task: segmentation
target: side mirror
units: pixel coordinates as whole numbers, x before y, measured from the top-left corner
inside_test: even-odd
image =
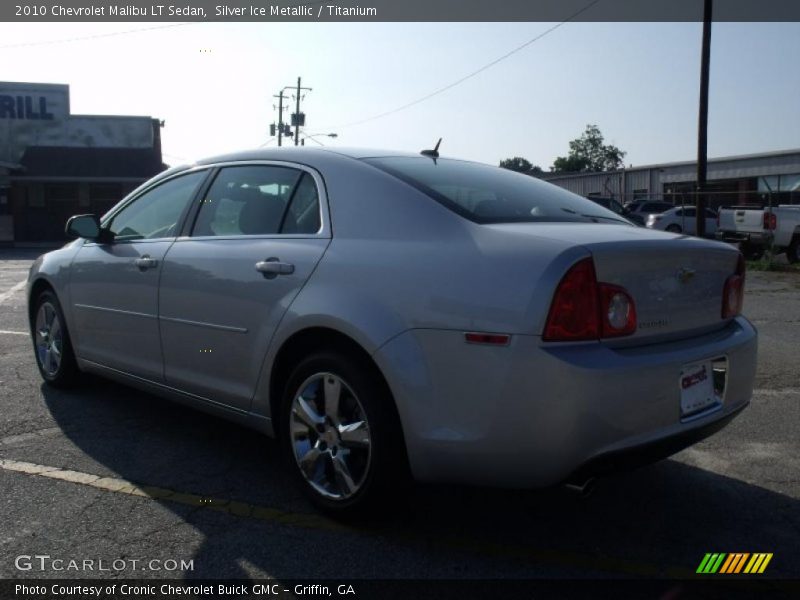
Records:
[[[65,230],[68,236],[82,238],[94,241],[98,241],[101,237],[101,229],[99,220],[97,216],[92,214],[86,214],[82,215],[76,215],[69,218],[66,224]]]

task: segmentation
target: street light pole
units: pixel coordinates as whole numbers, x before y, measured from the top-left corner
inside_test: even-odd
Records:
[[[702,237],[706,234],[705,225],[706,192],[707,182],[707,135],[708,113],[709,76],[712,11],[712,0],[704,0],[704,13],[702,43],[700,94],[699,105],[698,136],[697,181],[696,212],[696,233],[698,237]]]

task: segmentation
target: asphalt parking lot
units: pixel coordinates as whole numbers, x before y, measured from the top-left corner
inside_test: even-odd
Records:
[[[75,391],[61,392],[43,386],[35,366],[27,330],[24,280],[35,253],[0,249],[0,577],[275,578],[487,578],[691,576],[706,552],[773,552],[767,576],[800,578],[800,385],[797,345],[800,334],[800,274],[749,272],[745,311],[760,331],[759,371],[752,405],[723,432],[657,465],[601,481],[592,496],[583,499],[561,490],[519,492],[443,487],[418,488],[402,509],[396,509],[369,523],[346,526],[317,515],[289,481],[273,442],[253,432],[130,389],[94,378]],[[48,555],[53,559],[93,561],[94,571],[60,570],[34,562],[29,570],[20,570],[17,556]],[[192,561],[193,570],[172,569],[172,562]],[[127,561],[121,570],[100,571],[119,560]]]

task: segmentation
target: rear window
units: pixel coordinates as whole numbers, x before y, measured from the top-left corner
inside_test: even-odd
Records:
[[[588,200],[563,189],[530,176],[483,164],[449,159],[433,159],[425,157],[383,157],[363,159],[368,163],[377,167],[412,185],[449,209],[476,223],[550,222],[591,222],[630,223],[614,213]]]

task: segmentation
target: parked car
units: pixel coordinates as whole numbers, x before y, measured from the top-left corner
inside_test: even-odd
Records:
[[[675,207],[673,204],[668,202],[647,200],[635,200],[624,205],[623,215],[630,220],[644,227],[649,216],[655,214],[660,214]]]
[[[652,229],[657,229],[674,233],[684,233],[690,235],[696,235],[697,231],[696,226],[696,207],[688,206],[678,206],[659,214],[651,215],[647,218],[646,227]],[[706,237],[712,237],[715,235],[717,222],[717,213],[710,209],[705,209],[706,219],[705,218]]]
[[[771,243],[774,253],[785,253],[790,263],[800,262],[800,205],[781,205],[766,209],[752,206],[724,207],[719,212],[716,236],[718,240],[739,244],[746,257],[754,259],[760,258]]]
[[[345,515],[398,494],[407,473],[417,480],[531,488],[571,482],[581,487],[599,472],[668,455],[722,428],[750,402],[756,364],[757,332],[741,314],[745,273],[740,253],[727,244],[637,228],[594,203],[538,179],[496,167],[426,155],[335,149],[281,148],[227,155],[168,170],[142,185],[104,216],[81,215],[70,218],[66,231],[78,239],[35,260],[28,282],[30,326],[38,369],[49,386],[71,385],[83,371],[98,374],[222,416],[277,437],[298,483],[319,508]]]

